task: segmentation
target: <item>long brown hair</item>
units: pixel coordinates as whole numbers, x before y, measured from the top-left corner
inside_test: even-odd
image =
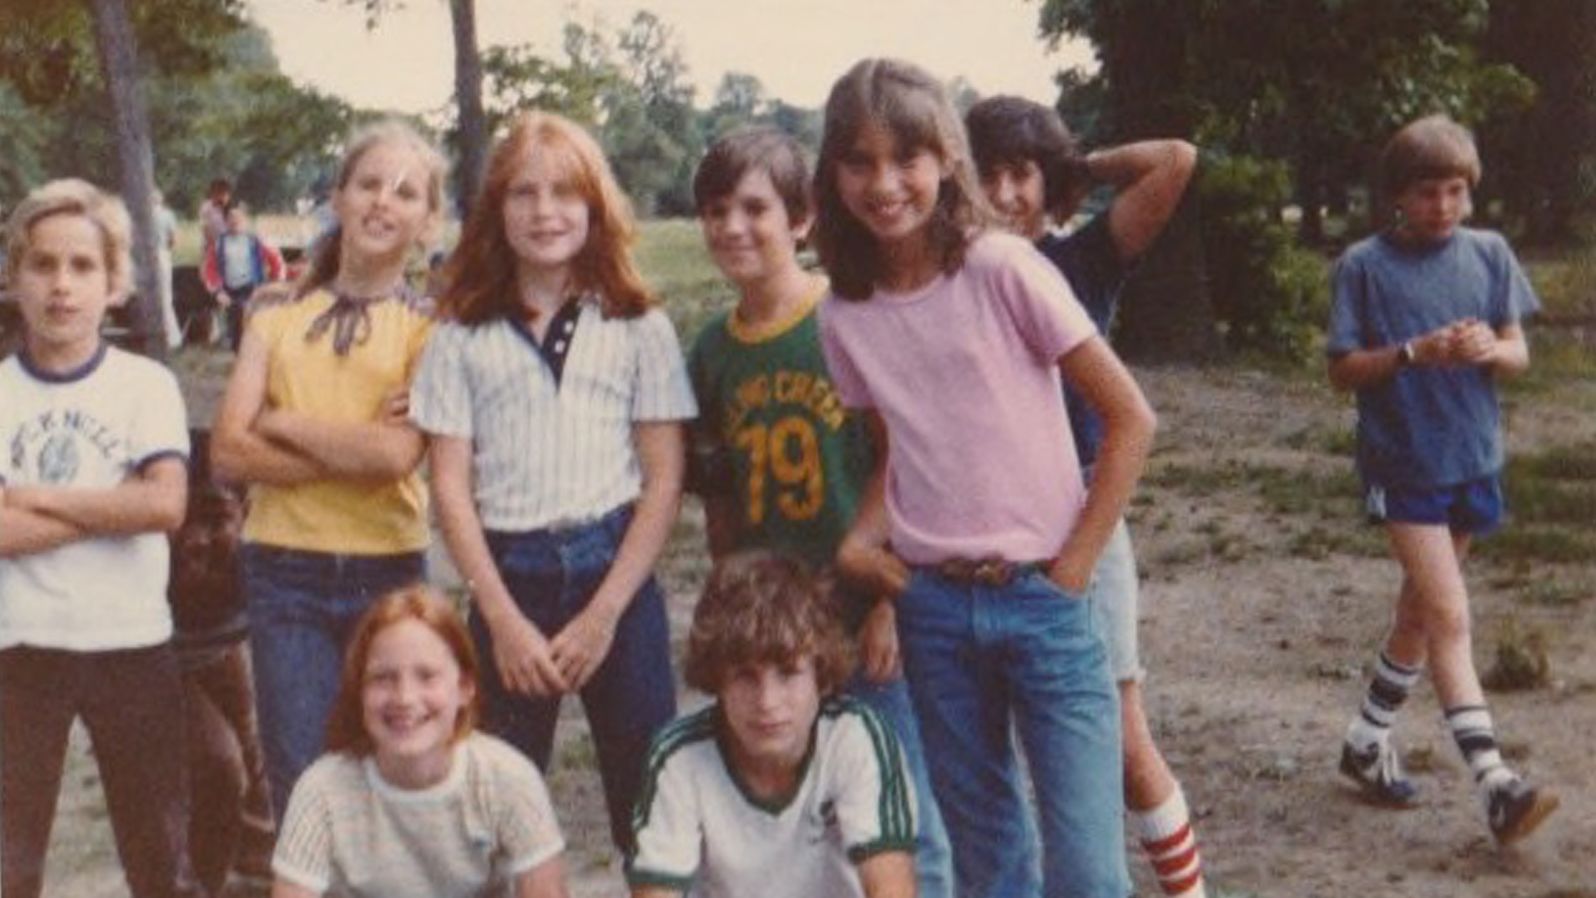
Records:
[[[414,584],[386,594],[367,610],[356,625],[345,656],[339,688],[327,725],[327,748],[360,757],[371,755],[375,748],[364,724],[363,691],[366,669],[374,640],[384,629],[407,620],[415,620],[425,625],[446,644],[458,665],[462,679],[471,686],[471,697],[456,719],[453,736],[456,742],[474,730],[480,711],[480,684],[479,665],[471,638],[455,608],[426,585]]]
[[[439,306],[444,316],[472,326],[500,317],[518,318],[525,314],[516,285],[516,257],[505,233],[504,207],[512,181],[532,153],[545,154],[587,203],[589,212],[588,239],[571,264],[572,283],[578,291],[596,293],[607,317],[637,317],[654,302],[630,255],[637,231],[630,203],[621,190],[599,146],[583,128],[560,115],[530,111],[515,118],[506,137],[496,145],[490,157],[483,187],[464,226],[457,246],[441,273],[444,287]]]
[[[386,119],[361,128],[351,137],[340,164],[335,189],[343,190],[363,156],[376,146],[390,143],[403,146],[415,152],[425,166],[427,173],[426,193],[430,210],[437,215],[444,206],[444,182],[447,176],[447,162],[436,147],[409,125],[399,119]],[[337,223],[317,240],[311,261],[293,289],[292,298],[298,299],[333,281],[341,263],[342,223]]]
[[[883,128],[906,150],[928,149],[948,167],[950,174],[942,180],[932,218],[927,225],[927,244],[940,260],[943,272],[953,273],[963,262],[966,249],[978,233],[997,221],[981,189],[961,123],[942,85],[924,70],[912,64],[894,59],[868,58],[856,64],[834,84],[825,107],[824,130],[815,179],[817,207],[816,248],[831,280],[832,289],[845,299],[866,300],[883,276],[880,247],[872,232],[845,207],[837,186],[837,168],[868,125]]]

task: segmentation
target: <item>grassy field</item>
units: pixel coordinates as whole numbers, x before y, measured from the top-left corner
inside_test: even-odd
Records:
[[[1588,326],[1531,327],[1535,361],[1530,374],[1504,390],[1511,459],[1505,478],[1514,518],[1502,535],[1483,543],[1467,567],[1476,620],[1476,658],[1489,679],[1508,757],[1563,792],[1565,810],[1523,851],[1498,852],[1486,842],[1467,797],[1466,774],[1435,720],[1440,716],[1426,691],[1415,696],[1407,744],[1428,804],[1407,816],[1372,812],[1349,797],[1333,775],[1334,748],[1359,691],[1397,579],[1379,530],[1359,525],[1358,487],[1351,471],[1351,403],[1326,387],[1321,367],[1259,371],[1234,365],[1135,371],[1162,421],[1153,457],[1129,515],[1137,542],[1143,589],[1142,638],[1152,726],[1193,802],[1215,898],[1333,898],[1353,894],[1401,894],[1410,898],[1596,898],[1588,859],[1596,852],[1596,774],[1585,747],[1596,732],[1596,383],[1596,340]],[[579,710],[568,704],[550,782],[568,841],[573,895],[617,895],[619,859],[610,850],[591,746]],[[48,896],[116,895],[122,889],[95,773],[81,735],[75,741],[55,833]],[[686,341],[733,297],[708,264],[695,224],[670,220],[645,227],[638,259]],[[706,570],[700,509],[689,501],[658,570],[668,595],[678,643]],[[1529,269],[1553,317],[1572,319],[1596,312],[1596,253],[1530,260]],[[230,359],[207,348],[188,348],[175,358],[196,423],[206,423]],[[1143,895],[1155,894],[1140,856],[1130,864]]]

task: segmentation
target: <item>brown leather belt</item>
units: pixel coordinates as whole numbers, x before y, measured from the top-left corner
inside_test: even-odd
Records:
[[[988,557],[979,559],[951,558],[927,567],[939,577],[960,585],[977,585],[991,587],[1003,587],[1030,573],[1045,570],[1045,561],[1016,562],[999,557]]]

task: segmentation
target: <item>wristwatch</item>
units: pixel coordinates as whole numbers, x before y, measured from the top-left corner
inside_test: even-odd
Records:
[[[1415,360],[1415,353],[1412,341],[1405,341],[1398,347],[1396,358],[1398,368],[1407,367],[1413,364]]]

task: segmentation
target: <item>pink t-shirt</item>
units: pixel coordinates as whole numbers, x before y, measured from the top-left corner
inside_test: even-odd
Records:
[[[878,410],[889,433],[886,500],[895,552],[914,565],[998,555],[1017,562],[1055,557],[1072,528],[1084,501],[1084,489],[1060,391],[1059,359],[1097,331],[1056,268],[1023,239],[993,232],[975,240],[961,269],[907,294],[877,290],[863,303],[829,296],[820,311],[823,346],[835,385],[846,405]]]

